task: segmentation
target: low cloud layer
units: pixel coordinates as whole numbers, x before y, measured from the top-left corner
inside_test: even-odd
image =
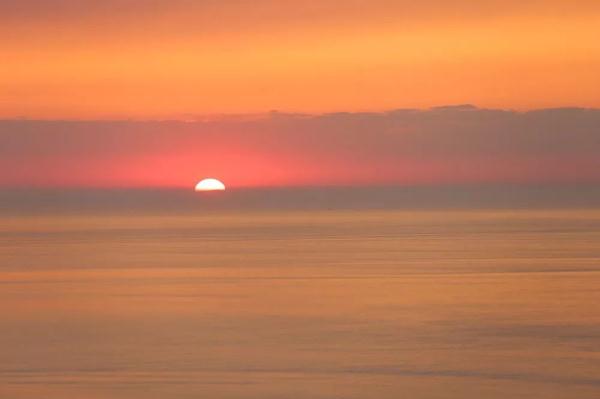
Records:
[[[0,120],[0,186],[189,186],[202,176],[216,176],[235,186],[280,185],[469,183],[474,182],[575,183],[600,181],[600,110],[575,108],[545,109],[526,112],[486,109],[465,105],[419,110],[402,109],[379,113],[337,113],[317,115],[273,113],[259,116],[221,117],[195,121],[54,121]]]

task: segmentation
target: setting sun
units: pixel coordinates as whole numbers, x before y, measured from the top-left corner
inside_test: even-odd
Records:
[[[200,191],[220,191],[225,190],[225,185],[220,181],[216,179],[212,178],[206,178],[197,183],[195,187],[195,191],[199,192]]]

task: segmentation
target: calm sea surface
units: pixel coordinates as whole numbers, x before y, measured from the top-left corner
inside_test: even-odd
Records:
[[[112,213],[51,216],[0,216],[0,399],[43,399],[328,398],[546,398],[600,398],[600,211],[569,210],[519,211],[395,211],[391,210],[303,211],[274,211],[153,214]]]

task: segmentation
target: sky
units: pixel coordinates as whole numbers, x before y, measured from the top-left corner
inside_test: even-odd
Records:
[[[470,103],[489,108],[529,109],[567,106],[600,107],[600,48],[596,43],[600,33],[600,3],[595,0],[420,0],[324,0],[312,1],[282,0],[147,0],[24,0],[0,2],[0,50],[3,58],[0,79],[0,118],[22,117],[52,119],[186,118],[191,114],[252,113],[276,110],[287,112],[381,111],[398,108],[427,108],[440,105]]]
[[[273,0],[145,0],[24,0],[0,2],[0,187],[189,187],[204,176],[218,177],[232,187],[318,185],[452,184],[475,183],[595,183],[599,181],[600,81],[600,2],[593,0],[450,1],[330,0],[309,1]]]
[[[508,183],[531,184],[597,184],[600,180],[600,110],[579,108],[545,109],[524,112],[478,108],[469,104],[420,110],[402,109],[387,112],[310,114],[269,113],[264,115],[220,117],[195,121],[56,121],[10,120],[0,121],[0,187],[193,187],[200,178],[211,176],[222,179],[228,187],[355,185],[395,185]]]

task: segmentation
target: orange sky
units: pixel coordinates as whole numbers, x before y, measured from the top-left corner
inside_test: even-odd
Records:
[[[350,0],[291,1],[287,0],[226,1],[158,0],[144,1],[24,0],[0,3],[0,117],[61,118],[184,118],[198,114],[262,112],[273,109],[311,112],[377,110],[401,107],[426,107],[445,104],[473,103],[479,106],[524,109],[572,105],[600,108],[600,45],[600,1],[544,0],[422,1]]]

